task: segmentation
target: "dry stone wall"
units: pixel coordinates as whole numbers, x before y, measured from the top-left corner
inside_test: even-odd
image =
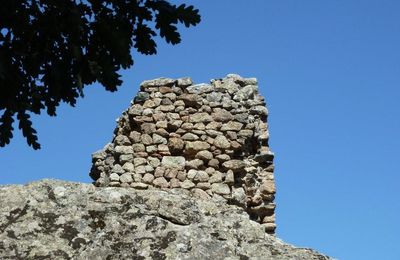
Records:
[[[267,121],[268,113],[264,99],[258,92],[257,80],[253,78],[243,78],[234,74],[228,74],[225,78],[212,80],[209,84],[194,84],[190,78],[171,79],[163,78],[145,81],[140,86],[140,90],[129,107],[117,121],[117,125],[112,142],[92,155],[93,165],[90,174],[97,186],[116,186],[143,189],[155,188],[164,189],[183,189],[197,198],[223,201],[245,208],[252,219],[263,224],[267,233],[274,233],[275,229],[274,201],[275,187],[273,172],[274,168],[273,161],[274,154],[270,151],[268,143],[269,137]]]

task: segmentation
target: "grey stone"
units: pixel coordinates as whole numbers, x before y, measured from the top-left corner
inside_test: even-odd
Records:
[[[200,123],[198,122],[206,123],[210,122],[214,119],[207,113],[203,112],[204,113],[197,113],[190,116],[190,123]]]
[[[250,109],[250,113],[252,114],[256,114],[262,116],[266,116],[268,115],[268,111],[266,107],[264,106],[256,106],[251,108]]]
[[[233,100],[238,101],[246,101],[249,99],[255,98],[254,97],[254,95],[257,94],[258,90],[257,86],[253,85],[247,85],[242,88],[234,95]]]
[[[123,164],[127,162],[129,162],[133,160],[133,154],[122,154],[121,156],[120,154],[119,161],[122,165]]]
[[[137,143],[132,145],[133,152],[143,152],[145,151],[145,147],[144,145],[140,143]]]
[[[178,99],[183,101],[185,106],[190,107],[200,108],[201,107],[203,102],[201,97],[199,95],[195,94],[183,94],[179,96]]]
[[[115,182],[119,182],[119,175],[116,173],[111,173],[110,176],[110,181]]]
[[[193,142],[186,142],[185,149],[186,151],[191,152],[197,153],[199,151],[203,150],[207,150],[211,147],[210,146],[207,142],[199,141],[195,141]]]
[[[147,173],[143,176],[142,180],[144,183],[151,184],[155,178],[154,175]]]
[[[141,89],[145,89],[151,87],[152,87],[170,86],[174,84],[176,80],[170,78],[166,78],[162,77],[157,79],[147,80],[143,81],[140,85]]]
[[[138,92],[138,93],[134,99],[135,102],[140,103],[141,103],[147,100],[148,98],[149,100],[149,93],[145,92]]]
[[[134,164],[133,166],[132,162],[127,162],[121,167],[125,170],[123,171],[129,172],[133,172],[134,170]]]
[[[193,159],[195,160],[187,161],[186,162],[186,167],[190,168],[191,169],[198,169],[205,164],[204,163],[202,160],[198,159]]]
[[[182,140],[189,141],[194,141],[199,139],[199,136],[196,135],[191,133],[187,133],[182,136]]]
[[[189,77],[183,77],[185,78],[181,78],[177,79],[177,85],[181,87],[185,87],[189,86],[193,84],[192,79]]]
[[[222,182],[222,177],[223,179],[222,173],[218,171],[217,171],[213,173],[210,178],[209,182],[212,183],[218,183]]]
[[[191,94],[199,94],[208,93],[213,91],[213,87],[212,85],[201,83],[203,84],[198,84],[187,87],[186,90]]]
[[[221,131],[240,131],[242,129],[243,125],[242,123],[233,121],[231,121],[225,124],[221,127]]]
[[[141,129],[144,134],[151,134],[155,132],[156,130],[156,125],[152,123],[144,123],[141,125]]]
[[[114,143],[117,145],[122,145],[122,146],[126,145],[130,145],[131,143],[128,137],[124,135],[119,135],[115,137]]]
[[[225,136],[220,135],[216,137],[214,141],[214,145],[219,148],[224,149],[229,149],[231,145],[229,141]]]
[[[198,159],[206,161],[208,161],[212,159],[213,159],[213,154],[210,152],[206,150],[202,151],[200,151],[196,154],[195,158]]]
[[[143,158],[137,157],[139,158],[134,158],[133,161],[135,167],[142,165],[143,165],[147,164],[147,160],[144,158]]]
[[[231,170],[236,171],[240,171],[245,169],[246,165],[242,160],[231,160],[223,163],[223,167],[224,167]]]
[[[170,168],[181,169],[183,170],[185,166],[186,160],[183,156],[164,156],[162,159],[161,164],[163,167]]]
[[[152,137],[148,134],[143,134],[141,137],[141,142],[145,145],[150,145],[154,142],[153,141]]]
[[[106,150],[105,152],[102,148],[102,150],[96,151],[96,152],[92,154],[92,160],[94,161],[99,160],[103,160],[105,159],[107,155]]]
[[[116,146],[115,148],[115,152],[119,154],[133,154],[134,150],[133,150],[132,146]]]
[[[230,112],[224,109],[220,108],[216,108],[214,109],[214,113],[212,113],[212,119],[218,122],[227,122],[233,120],[234,117],[233,116]]]
[[[211,186],[212,193],[213,192],[222,195],[229,195],[231,193],[230,189],[228,185],[223,183],[213,183]]]
[[[294,247],[283,242],[274,236],[265,233],[265,228],[274,228],[272,223],[260,224],[250,219],[243,209],[230,205],[213,202],[202,192],[201,199],[194,199],[192,195],[147,188],[145,184],[131,183],[131,187],[144,188],[144,190],[109,187],[105,189],[96,188],[90,184],[76,183],[53,180],[45,180],[25,185],[8,185],[0,188],[0,226],[6,228],[0,234],[1,247],[0,259],[74,259],[124,259],[136,256],[151,259],[199,259],[235,259],[240,258],[282,260],[296,259],[301,260],[327,260],[332,259],[310,249]],[[49,191],[56,193],[57,187],[63,187],[62,196],[49,197]],[[195,188],[194,183],[186,182],[186,188],[193,188],[193,193],[201,192]],[[19,216],[18,220],[9,225],[11,216]],[[132,241],[143,241],[139,243],[132,243]]]
[[[120,176],[120,181],[123,183],[129,183],[133,182],[133,179],[131,174],[129,173],[125,173]]]
[[[168,188],[169,186],[169,184],[167,180],[163,177],[159,177],[153,180],[153,182],[154,186],[162,188]]]
[[[153,134],[153,142],[156,144],[167,144],[168,140],[167,142],[167,139],[157,134]]]
[[[112,167],[112,173],[123,174],[125,172],[123,168],[120,166],[122,165],[116,164]]]
[[[181,188],[188,189],[194,188],[196,186],[193,182],[189,180],[186,180],[181,183]]]
[[[206,182],[210,179],[209,178],[208,174],[204,171],[197,171],[197,172],[194,178],[194,181],[199,182]]]
[[[143,109],[143,107],[139,104],[135,104],[131,106],[128,110],[128,114],[134,116],[138,116],[142,115]]]

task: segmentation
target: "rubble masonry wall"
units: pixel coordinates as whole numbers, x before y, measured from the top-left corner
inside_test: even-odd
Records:
[[[129,187],[139,189],[157,188],[162,189],[183,189],[195,197],[222,201],[245,208],[252,219],[263,224],[267,233],[275,233],[274,196],[275,192],[273,155],[268,146],[269,135],[267,121],[268,112],[263,98],[258,91],[257,80],[253,78],[243,78],[234,74],[228,74],[225,78],[212,80],[209,84],[194,84],[190,78],[171,79],[163,78],[145,81],[140,86],[140,90],[129,107],[118,120],[112,142],[91,156],[93,164],[90,174],[97,186],[108,186]]]

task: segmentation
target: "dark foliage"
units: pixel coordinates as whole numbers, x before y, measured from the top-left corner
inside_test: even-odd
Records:
[[[61,101],[74,106],[78,97],[83,96],[83,90],[86,85],[98,82],[109,91],[116,91],[121,84],[119,70],[133,66],[132,46],[139,52],[147,55],[156,54],[156,43],[153,38],[158,34],[168,43],[177,45],[181,40],[176,25],[182,23],[187,27],[197,25],[200,21],[198,10],[184,4],[177,6],[165,1],[147,0],[10,0],[1,2],[0,10],[0,146],[8,145],[13,135],[13,124],[15,116],[19,122],[19,126],[29,145],[36,149],[41,148],[30,118],[31,113],[39,114],[44,108],[50,116],[56,116],[56,109]]]

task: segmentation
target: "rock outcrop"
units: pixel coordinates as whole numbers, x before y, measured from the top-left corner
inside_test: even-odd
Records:
[[[95,181],[96,186],[106,186],[143,189],[153,188],[186,190],[196,197],[225,202],[243,207],[254,221],[262,223],[266,232],[273,234],[276,228],[274,211],[275,207],[274,201],[275,187],[273,172],[274,168],[273,162],[274,154],[270,151],[268,143],[269,137],[267,121],[268,112],[263,98],[258,91],[257,80],[253,78],[244,78],[230,73],[226,78],[211,80],[210,84],[193,84],[190,78],[173,79],[165,78],[144,81],[140,86],[140,90],[127,109],[118,120],[112,141],[101,150],[93,154],[92,159],[93,164],[90,175]]]
[[[76,183],[54,180],[45,180],[23,185],[0,186],[0,259],[191,259],[282,259],[326,260],[331,259],[310,249],[293,247],[266,233],[262,225],[250,220],[244,209],[240,207],[206,199],[197,199],[181,190],[164,190],[154,189],[142,190],[111,187],[96,187],[91,184]]]

